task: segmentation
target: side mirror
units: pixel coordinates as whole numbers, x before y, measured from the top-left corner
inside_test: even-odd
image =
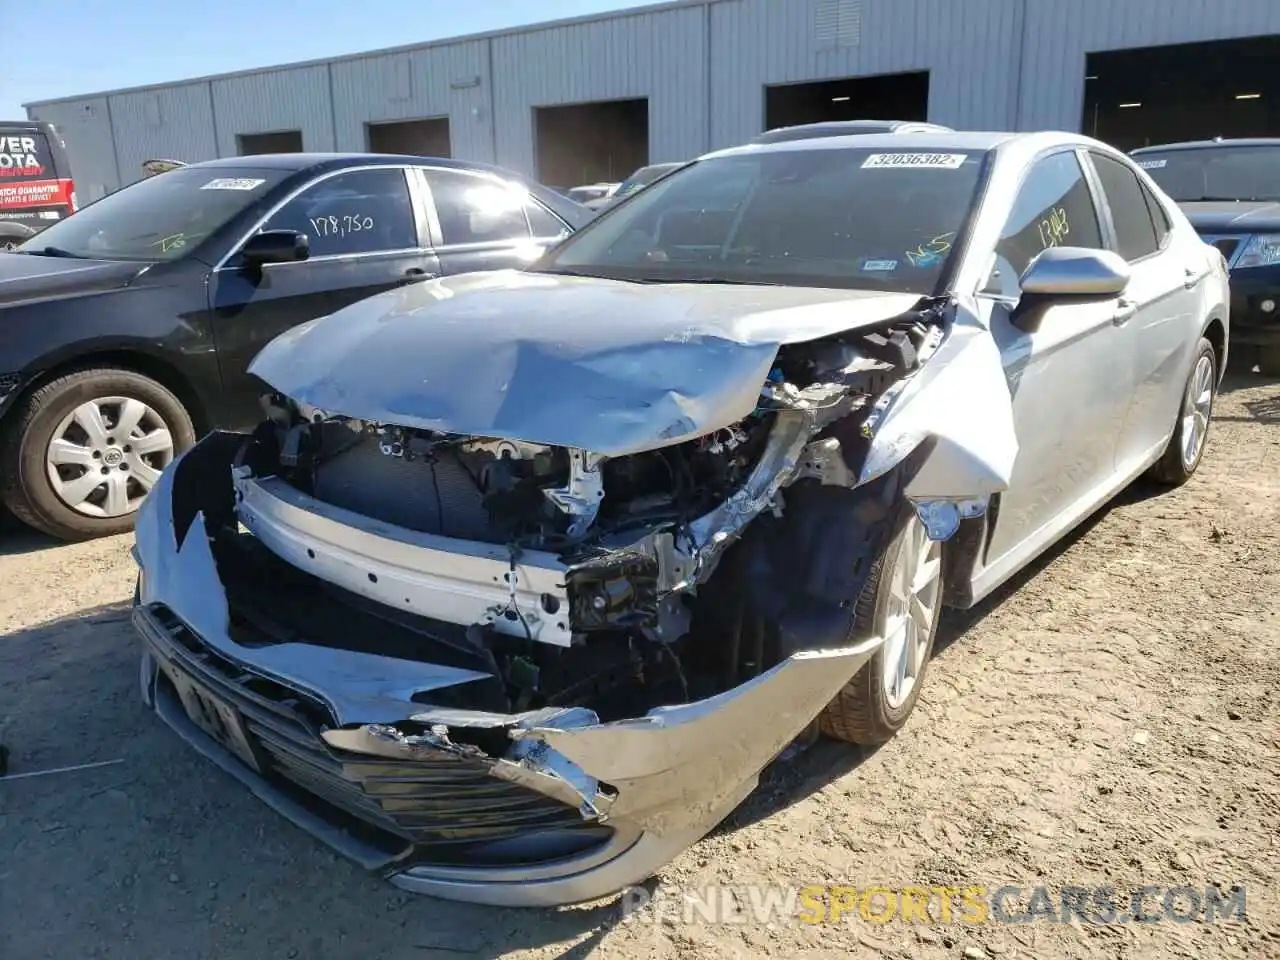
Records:
[[[247,266],[260,267],[266,264],[304,261],[309,258],[309,235],[289,230],[269,230],[255,234],[249,238],[241,249],[241,256]]]
[[[1089,298],[1100,299],[1118,296],[1126,287],[1130,278],[1129,265],[1113,251],[1063,246],[1047,248],[1031,260],[1020,279],[1022,295],[1037,298]]]

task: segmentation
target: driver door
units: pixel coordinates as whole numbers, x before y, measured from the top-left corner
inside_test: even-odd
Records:
[[[1128,403],[1130,379],[1117,317],[1120,310],[1118,299],[1050,303],[1020,317],[1014,312],[1020,295],[1018,279],[1034,257],[1050,245],[1106,249],[1097,206],[1076,151],[1066,150],[1040,158],[1033,164],[1021,186],[996,250],[991,278],[983,294],[991,299],[991,331],[999,346],[1010,390],[1019,449],[1008,490],[1001,494],[985,565],[993,572],[1003,563],[1016,567],[1026,560],[1025,550],[1034,551],[1053,538],[1096,501],[1096,491],[1112,482],[1116,443]]]
[[[377,166],[323,175],[284,203],[260,227],[264,230],[292,230],[309,235],[311,256],[305,261],[270,264],[257,269],[247,267],[236,252],[212,274],[209,289],[214,334],[223,383],[234,426],[252,427],[261,417],[257,401],[263,386],[246,372],[255,355],[274,337],[296,325],[326,315],[385,290],[438,275],[438,264],[423,242],[427,228],[404,168]]]

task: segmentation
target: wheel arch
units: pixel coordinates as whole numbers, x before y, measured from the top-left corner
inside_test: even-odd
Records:
[[[38,375],[24,385],[17,400],[27,397],[46,383],[76,371],[101,368],[124,369],[147,377],[157,382],[174,394],[192,419],[196,437],[202,436],[211,429],[211,415],[206,403],[192,384],[179,370],[177,365],[161,356],[141,351],[124,348],[108,348],[67,357],[42,370]],[[9,405],[9,412],[17,406],[16,402]]]
[[[1222,318],[1215,313],[1210,316],[1203,329],[1202,334],[1213,345],[1217,367],[1218,381],[1220,382],[1225,375],[1227,367],[1227,351],[1228,347],[1226,326]]]

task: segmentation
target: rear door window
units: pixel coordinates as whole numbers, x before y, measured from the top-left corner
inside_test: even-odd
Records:
[[[1130,263],[1157,252],[1161,244],[1153,221],[1151,210],[1137,176],[1126,164],[1101,154],[1091,153],[1091,157],[1110,210],[1116,237],[1117,252]]]
[[[526,212],[527,192],[510,183],[493,178],[455,170],[427,169],[425,173],[437,214],[444,246],[486,243],[509,243],[530,239],[530,224]]]

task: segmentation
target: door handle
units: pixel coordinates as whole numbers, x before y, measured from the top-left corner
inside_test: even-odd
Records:
[[[433,278],[435,275],[422,268],[413,267],[405,270],[399,283],[402,285],[406,285],[424,280]]]
[[[1191,268],[1184,268],[1184,287],[1187,289],[1193,289],[1200,281],[1204,275]]]
[[[1121,298],[1118,302],[1116,310],[1113,316],[1113,322],[1117,327],[1126,323],[1136,314],[1138,308],[1138,304],[1132,300]]]

